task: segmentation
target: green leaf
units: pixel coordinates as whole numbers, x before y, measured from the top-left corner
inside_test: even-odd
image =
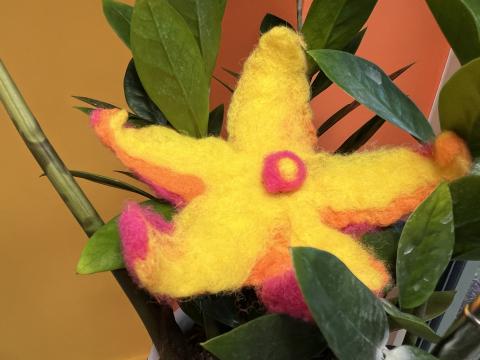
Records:
[[[214,75],[212,75],[213,79],[214,79],[218,82],[231,93],[235,92],[234,91],[234,89],[225,82]]]
[[[130,26],[133,9],[131,6],[123,3],[112,0],[103,0],[103,11],[106,18],[112,28],[122,41],[130,48]]]
[[[124,264],[121,251],[120,238],[117,225],[117,218],[108,222],[95,232],[95,233],[88,241],[81,254],[76,270],[78,274],[84,275],[124,268]]]
[[[222,67],[222,69],[233,77],[238,80],[240,78],[240,74],[239,73],[224,67]]]
[[[455,235],[454,258],[458,260],[480,260],[480,176],[470,175],[454,181],[449,184],[452,197],[453,211],[455,230]]]
[[[76,270],[78,274],[90,274],[124,268],[123,258],[121,252],[120,238],[117,223],[118,216],[103,225],[99,230],[98,229],[88,241],[81,254]],[[166,219],[171,219],[173,208],[169,205],[150,200],[142,203],[143,206],[149,206],[163,215]]]
[[[96,108],[107,109],[118,109],[117,106],[109,103],[94,99],[86,97],[76,96],[71,96],[77,99],[93,106]],[[129,113],[128,122],[132,125],[137,127],[141,127],[145,126],[152,125],[152,121],[144,119],[134,114]],[[90,112],[96,109],[94,109],[83,107],[74,107],[88,115],[90,115]]]
[[[470,1],[466,0],[427,0],[427,3],[442,31],[456,55],[462,64],[464,64],[480,56],[480,42],[478,10],[477,0]]]
[[[351,112],[357,108],[361,104],[355,100],[340,109],[329,118],[318,128],[317,132],[317,136],[320,136],[332,127],[339,121]],[[392,81],[394,80],[410,68],[414,64],[412,63],[397,70],[389,75],[389,77]]]
[[[352,39],[342,50],[351,54],[355,54],[357,51],[361,43],[362,42],[368,28],[364,28],[355,35]]]
[[[332,83],[328,77],[321,71],[320,71],[311,85],[311,97],[312,99],[329,87]],[[350,42],[343,50],[352,54],[356,53],[364,36],[366,32],[366,28],[355,35],[355,36]]]
[[[433,293],[427,301],[426,306],[425,312],[421,316],[424,321],[428,321],[433,319],[444,313],[448,308],[451,304],[455,297],[456,291],[439,291]]]
[[[317,249],[302,247],[292,248],[294,266],[299,284],[306,302],[315,321],[330,347],[337,357],[341,359],[379,359],[388,337],[388,327],[385,313],[380,304],[370,290],[357,279],[341,261],[331,254]]]
[[[412,215],[408,218],[400,238],[397,255],[396,277],[399,288],[399,300],[401,308],[410,309],[422,305],[432,294],[439,279],[451,258],[454,244],[454,230],[451,195],[447,183],[442,183],[437,188],[424,202],[419,205]]]
[[[385,360],[436,360],[437,358],[430,354],[418,348],[412,346],[404,345],[387,352]]]
[[[137,0],[132,16],[131,39],[132,50],[136,69],[144,88],[151,99],[162,111],[171,124],[179,131],[194,136],[201,137],[207,135],[209,96],[209,82],[205,72],[204,62],[196,41],[183,17],[173,8],[167,0]]]
[[[357,150],[367,142],[381,127],[386,121],[377,115],[371,119],[364,124],[347,139],[336,151],[336,153],[348,153],[353,152]]]
[[[188,300],[179,302],[180,307],[196,322],[200,325],[203,325],[205,319],[213,320],[228,327],[233,328],[258,317],[266,313],[258,298],[255,289],[247,287],[243,287],[240,291],[233,293],[198,296]]]
[[[164,125],[169,123],[161,111],[154,102],[150,99],[143,86],[137,73],[133,59],[128,64],[124,78],[124,88],[125,98],[132,111],[142,118],[151,122],[151,124]]]
[[[75,106],[74,107],[74,108],[89,116],[90,116],[91,112],[95,110],[94,108],[85,107]]]
[[[411,314],[401,312],[400,310],[390,303],[384,299],[380,299],[386,312],[389,316],[390,321],[395,328],[400,328],[405,329],[412,334],[423,338],[431,342],[438,342],[440,338],[424,321],[424,320],[415,316]]]
[[[195,38],[197,42],[205,64],[206,78],[210,78],[215,66],[220,43],[221,29],[221,25],[227,0],[170,0],[170,4],[182,15]]]
[[[227,333],[212,339],[202,344],[203,347],[221,360],[277,360],[310,359],[316,355],[320,354],[325,348],[325,343],[321,334],[314,326],[300,320],[294,319],[284,315],[274,314],[260,317],[234,329]]]
[[[274,27],[279,26],[285,26],[290,28],[293,29],[293,27],[288,21],[270,13],[267,13],[263,19],[260,26],[260,33],[263,34],[265,33]]]
[[[115,170],[113,171],[124,175],[136,180],[139,180],[139,178],[132,172],[120,170]]]
[[[402,227],[398,226],[393,226],[381,231],[377,231],[365,234],[362,238],[362,242],[370,249],[374,252],[377,258],[382,261],[388,266],[390,270],[394,272],[395,268],[396,255]]]
[[[241,324],[241,320],[237,312],[236,305],[236,294],[215,294],[213,295],[200,296],[188,301],[182,302],[178,305],[183,309],[186,304],[187,308],[191,308],[192,304],[204,315],[221,323],[229,327],[234,328]]]
[[[366,60],[344,52],[335,50],[311,50],[310,54],[329,78],[360,103],[364,105],[386,120],[396,125],[424,142],[428,142],[434,138],[433,130],[424,116],[413,102],[397,88],[385,73],[376,65]]]
[[[225,105],[221,104],[220,105],[210,112],[209,118],[208,131],[208,135],[213,136],[220,136],[221,130],[222,130],[224,113],[224,106]]]
[[[101,175],[91,173],[83,171],[69,170],[72,175],[73,176],[111,187],[120,189],[135,193],[136,193],[150,199],[156,199],[154,196],[145,191],[130,184],[111,178]]]
[[[465,139],[468,144],[473,156],[480,156],[480,108],[478,105],[480,102],[480,59],[476,59],[459,69],[447,82],[443,87],[440,93],[439,100],[439,111],[440,123],[443,130],[452,130]]]
[[[377,0],[341,0],[337,1],[325,0],[314,0],[310,8],[304,23],[302,30],[308,49],[343,49],[361,29],[370,15],[376,4]]]
[[[117,106],[109,103],[94,99],[86,97],[80,96],[71,96],[74,98],[81,101],[86,103],[96,108],[111,109],[118,108]]]

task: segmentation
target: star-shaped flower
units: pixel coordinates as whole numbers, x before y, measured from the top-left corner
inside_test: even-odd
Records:
[[[346,156],[314,151],[316,141],[309,101],[309,85],[306,75],[306,58],[301,37],[292,30],[278,27],[263,35],[257,47],[247,60],[229,109],[227,121],[228,140],[213,137],[194,139],[162,126],[151,126],[139,129],[125,126],[128,115],[124,110],[97,110],[92,117],[92,123],[98,135],[116,154],[125,165],[137,174],[161,196],[175,203],[180,208],[170,223],[152,211],[133,204],[127,206],[120,219],[120,229],[125,260],[128,269],[141,285],[155,295],[177,298],[236,290],[247,285],[259,287],[292,271],[289,248],[293,246],[308,246],[332,252],[369,288],[378,293],[390,282],[386,266],[364,247],[354,234],[373,227],[390,225],[414,210],[442,179],[450,179],[463,175],[469,168],[469,155],[462,141],[450,132],[437,138],[430,155],[402,147],[361,152]]]

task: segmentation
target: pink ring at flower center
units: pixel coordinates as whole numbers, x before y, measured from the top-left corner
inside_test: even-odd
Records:
[[[271,193],[292,192],[300,188],[305,180],[307,172],[304,162],[294,153],[290,151],[280,151],[268,155],[264,160],[264,165],[262,175],[263,184],[267,192]]]

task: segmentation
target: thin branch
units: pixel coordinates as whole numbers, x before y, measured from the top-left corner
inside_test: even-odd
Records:
[[[297,30],[300,32],[302,30],[303,24],[303,0],[297,0]]]
[[[97,212],[65,166],[43,132],[38,122],[34,117],[4,65],[0,59],[0,99],[23,140],[30,151],[62,199],[84,231],[89,237],[104,224]],[[112,271],[113,275],[131,302],[144,324],[162,359],[184,359],[186,355],[186,345],[181,332],[174,320],[173,313],[169,306],[159,304],[146,293],[138,288],[124,269]]]

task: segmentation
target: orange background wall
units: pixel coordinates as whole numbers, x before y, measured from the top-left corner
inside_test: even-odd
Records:
[[[0,161],[1,165],[0,190],[0,243],[1,247],[0,276],[0,359],[125,359],[144,359],[149,348],[148,338],[134,312],[109,274],[84,277],[75,275],[74,269],[79,254],[86,240],[82,232],[46,180],[38,177],[41,172],[21,141],[5,112],[0,109]],[[88,127],[86,117],[72,108],[75,103],[69,95],[83,95],[125,106],[122,91],[123,73],[130,56],[128,51],[110,30],[102,16],[100,0],[69,1],[55,0],[17,0],[3,1],[0,16],[0,55],[14,77],[50,139],[69,167],[113,176],[111,169],[122,168],[117,161],[94,137]],[[398,80],[399,86],[428,114],[447,54],[448,48],[422,0],[380,0],[368,25],[368,32],[358,54],[378,63],[387,73],[415,60],[416,65]],[[270,12],[294,22],[295,0],[229,0],[225,17],[219,65],[238,71],[258,37],[258,26],[264,14]],[[118,213],[124,200],[133,196],[123,192],[82,182],[82,186],[105,219]],[[333,87],[314,101],[316,124],[320,123],[350,99]],[[332,149],[369,117],[369,112],[360,109],[339,128],[333,129],[321,139],[321,146]],[[375,138],[375,143],[402,143],[410,139],[390,126],[385,126]],[[228,101],[229,93],[214,82],[212,105]],[[232,81],[227,74],[217,67],[216,74],[224,80]]]

